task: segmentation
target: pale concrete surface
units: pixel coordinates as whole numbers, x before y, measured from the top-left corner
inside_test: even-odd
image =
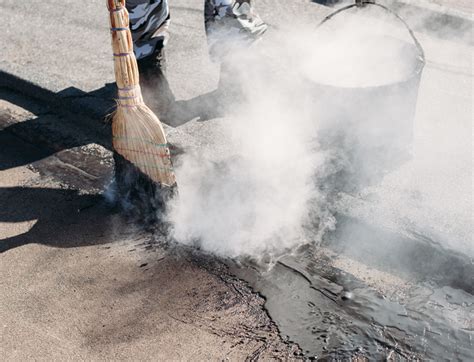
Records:
[[[194,266],[176,263],[169,257],[159,261],[161,254],[145,254],[142,249],[142,239],[137,240],[119,223],[103,221],[101,208],[87,209],[79,221],[72,210],[89,205],[79,196],[70,193],[39,196],[32,190],[20,198],[18,190],[4,190],[2,204],[13,202],[21,204],[18,213],[32,216],[26,220],[1,223],[2,237],[13,237],[26,233],[20,240],[31,244],[16,248],[1,256],[2,290],[9,290],[2,297],[2,330],[2,353],[10,353],[15,360],[24,358],[63,359],[103,359],[107,358],[150,359],[160,353],[171,353],[178,349],[184,352],[177,358],[192,359],[222,358],[228,355],[239,360],[259,349],[252,334],[242,346],[231,347],[237,340],[228,337],[228,325],[233,329],[239,319],[246,320],[245,302],[224,311],[212,303],[210,307],[185,304],[194,300],[203,301],[216,291],[231,293],[231,298],[236,298],[232,288]],[[31,81],[56,93],[72,87],[91,92],[114,80],[106,11],[103,2],[83,3],[51,1],[46,3],[35,0],[27,3],[8,0],[0,0],[0,11],[6,19],[0,26],[0,69]],[[445,177],[456,180],[472,153],[472,47],[461,42],[441,41],[432,35],[416,33],[426,52],[428,61],[420,88],[418,112],[415,125],[417,132],[416,153],[419,161],[428,158],[434,166],[438,161],[447,165]],[[173,4],[173,20],[168,54],[170,84],[178,99],[190,99],[215,89],[218,77],[218,67],[209,61],[203,29],[201,1],[175,0]],[[274,30],[283,18],[289,23],[300,21],[301,16],[316,23],[331,10],[304,0],[261,0],[256,3],[260,12]],[[194,121],[177,128],[167,128],[171,141],[187,147],[200,147],[204,144],[212,144],[217,119],[203,123]],[[20,162],[13,162],[16,168],[1,170],[2,187],[15,187],[61,189],[56,181],[38,179],[36,174]],[[413,163],[392,175],[392,183],[403,185]],[[440,189],[439,205],[443,205],[452,195],[450,188]],[[236,326],[240,339],[256,325]],[[472,198],[472,189],[464,199],[454,199],[464,205]],[[9,153],[1,162],[10,162],[19,151]],[[439,151],[433,155],[430,151],[433,141],[440,145]],[[54,201],[61,205],[58,210],[52,210],[47,206]],[[437,174],[426,173],[435,186]],[[167,308],[176,308],[170,315],[160,313]],[[51,245],[33,245],[37,240],[44,240]],[[151,268],[147,271],[138,266],[148,262]],[[35,32],[23,30],[22,24],[28,24]],[[173,338],[173,330],[180,332],[180,339]],[[275,338],[275,330],[271,329],[268,340]],[[354,268],[344,261],[340,266],[349,269]],[[118,239],[113,248],[107,249],[113,239]],[[194,290],[196,285],[204,285],[204,290]],[[396,280],[389,289],[395,289],[399,286]],[[38,200],[33,203],[42,207],[33,207],[29,199]],[[41,166],[47,170],[51,165],[46,162]],[[200,345],[197,354],[193,354],[195,345]],[[38,223],[59,216],[58,220]],[[239,316],[228,324],[228,317]],[[188,281],[180,275],[181,271],[187,275]],[[121,293],[125,294],[123,299],[116,297]],[[218,321],[210,327],[208,321]],[[170,294],[163,298],[164,289]],[[137,288],[130,287],[138,280]],[[379,280],[387,282],[383,274]],[[58,243],[74,247],[66,248]],[[18,142],[9,142],[12,147]],[[180,343],[189,339],[189,344]]]
[[[295,345],[284,343],[263,308],[264,300],[255,294],[243,283],[229,276],[222,265],[200,261],[187,251],[165,250],[157,241],[151,246],[153,236],[138,229],[117,214],[100,196],[89,177],[100,169],[102,174],[110,174],[110,163],[104,162],[111,155],[104,149],[101,157],[95,154],[92,161],[88,150],[81,147],[52,154],[15,136],[11,128],[37,116],[8,101],[0,101],[0,202],[2,206],[0,213],[0,336],[0,360],[5,361],[32,360],[241,360],[248,358],[291,358],[298,349]]]
[[[101,88],[105,83],[114,82],[107,9],[102,2],[96,1],[85,4],[72,1],[50,0],[46,2],[37,0],[22,2],[11,0],[0,0],[0,7],[3,21],[0,25],[0,69],[32,82],[53,92],[59,92],[71,87],[87,92]],[[170,3],[173,19],[171,27],[171,38],[168,51],[170,70],[169,75],[173,90],[179,99],[191,98],[214,89],[217,81],[217,66],[209,61],[205,36],[201,1],[175,0]],[[286,23],[308,21],[316,23],[325,15],[329,13],[331,9],[314,3],[310,0],[261,0],[255,2],[258,10],[271,27],[278,27],[282,20]]]
[[[96,2],[85,5],[72,2],[50,1],[46,3],[37,1],[28,4],[9,0],[0,0],[0,8],[6,19],[0,26],[1,41],[0,64],[1,69],[29,80],[53,92],[62,91],[66,88],[73,87],[86,91],[100,88],[107,82],[113,81],[106,10],[102,3]],[[445,178],[452,180],[461,176],[472,150],[472,117],[473,81],[472,46],[464,43],[439,39],[432,35],[416,32],[426,54],[427,62],[420,88],[417,115],[415,122],[416,136],[415,150],[419,160],[429,159],[434,166],[438,161],[446,165]],[[170,85],[178,99],[190,99],[214,90],[218,80],[218,67],[209,60],[203,25],[201,3],[188,0],[175,0],[172,4],[173,18],[168,55]],[[278,0],[259,0],[256,5],[263,18],[270,24],[270,31],[277,30],[283,18],[288,23],[304,21],[316,23],[331,10],[307,0],[282,1]],[[219,118],[206,122],[193,121],[176,128],[166,128],[171,142],[187,148],[200,147],[204,145],[213,146]],[[411,172],[412,163],[393,175],[392,182],[401,184]],[[21,25],[32,22],[37,25],[33,36],[25,31]],[[449,188],[441,188],[439,202],[443,203],[452,192]],[[440,144],[439,153],[429,153],[432,143]],[[67,20],[53,25],[53,20],[61,17]],[[459,204],[464,206],[470,197],[465,197]],[[44,21],[46,15],[51,21]],[[432,174],[427,170],[427,178]],[[463,182],[462,190],[467,189]],[[38,40],[49,39],[43,43]],[[464,195],[472,193],[469,189]]]
[[[469,0],[398,0],[408,4],[430,8],[436,11],[442,12],[446,12],[472,19],[473,15],[473,2]]]
[[[113,80],[113,70],[109,66],[111,61],[110,36],[108,29],[108,14],[103,2],[97,1],[82,3],[71,1],[50,1],[44,2],[36,0],[25,2],[2,0],[0,4],[2,16],[2,23],[0,47],[0,68],[56,92],[72,86],[86,91],[90,91],[101,87],[105,82]]]

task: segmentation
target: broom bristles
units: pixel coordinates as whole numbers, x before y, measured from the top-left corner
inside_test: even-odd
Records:
[[[113,135],[113,144],[115,151],[133,164],[153,181],[165,186],[173,186],[177,183],[175,177],[172,167],[170,153],[164,131],[160,122],[154,113],[144,104],[128,108],[119,106],[114,116],[112,125]]]
[[[172,167],[170,154],[164,130],[157,116],[144,104],[139,83],[139,76],[137,63],[133,50],[133,44],[129,26],[129,17],[125,5],[125,0],[107,0],[107,5],[110,12],[110,18],[112,34],[112,45],[114,52],[115,75],[118,89],[117,109],[112,122],[113,146],[115,151],[138,168],[142,173],[146,175],[153,181],[163,186],[175,186],[176,180]]]

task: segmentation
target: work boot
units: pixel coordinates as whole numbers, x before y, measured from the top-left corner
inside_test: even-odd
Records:
[[[166,69],[166,63],[164,51],[164,48],[157,47],[156,51],[151,55],[141,59],[137,60],[140,76],[140,84],[144,100],[146,105],[151,108],[161,121],[167,123],[168,116],[175,103],[175,99],[165,75]]]

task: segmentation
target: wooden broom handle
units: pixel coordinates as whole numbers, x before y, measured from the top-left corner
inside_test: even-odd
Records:
[[[120,95],[121,90],[128,91],[139,87],[139,73],[136,58],[133,52],[133,41],[129,26],[129,14],[125,6],[125,0],[106,0],[108,9],[110,14],[110,21],[112,40],[112,46],[114,54],[114,60],[115,76]]]

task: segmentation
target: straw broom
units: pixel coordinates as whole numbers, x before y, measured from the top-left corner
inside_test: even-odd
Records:
[[[129,15],[125,5],[125,0],[106,0],[110,16],[115,75],[118,91],[117,108],[114,114],[112,123],[113,145],[114,151],[128,161],[154,183],[161,187],[175,188],[176,181],[172,166],[170,154],[165,134],[161,123],[157,117],[144,103],[139,83],[139,74],[137,62],[133,50],[133,43],[129,25]]]

